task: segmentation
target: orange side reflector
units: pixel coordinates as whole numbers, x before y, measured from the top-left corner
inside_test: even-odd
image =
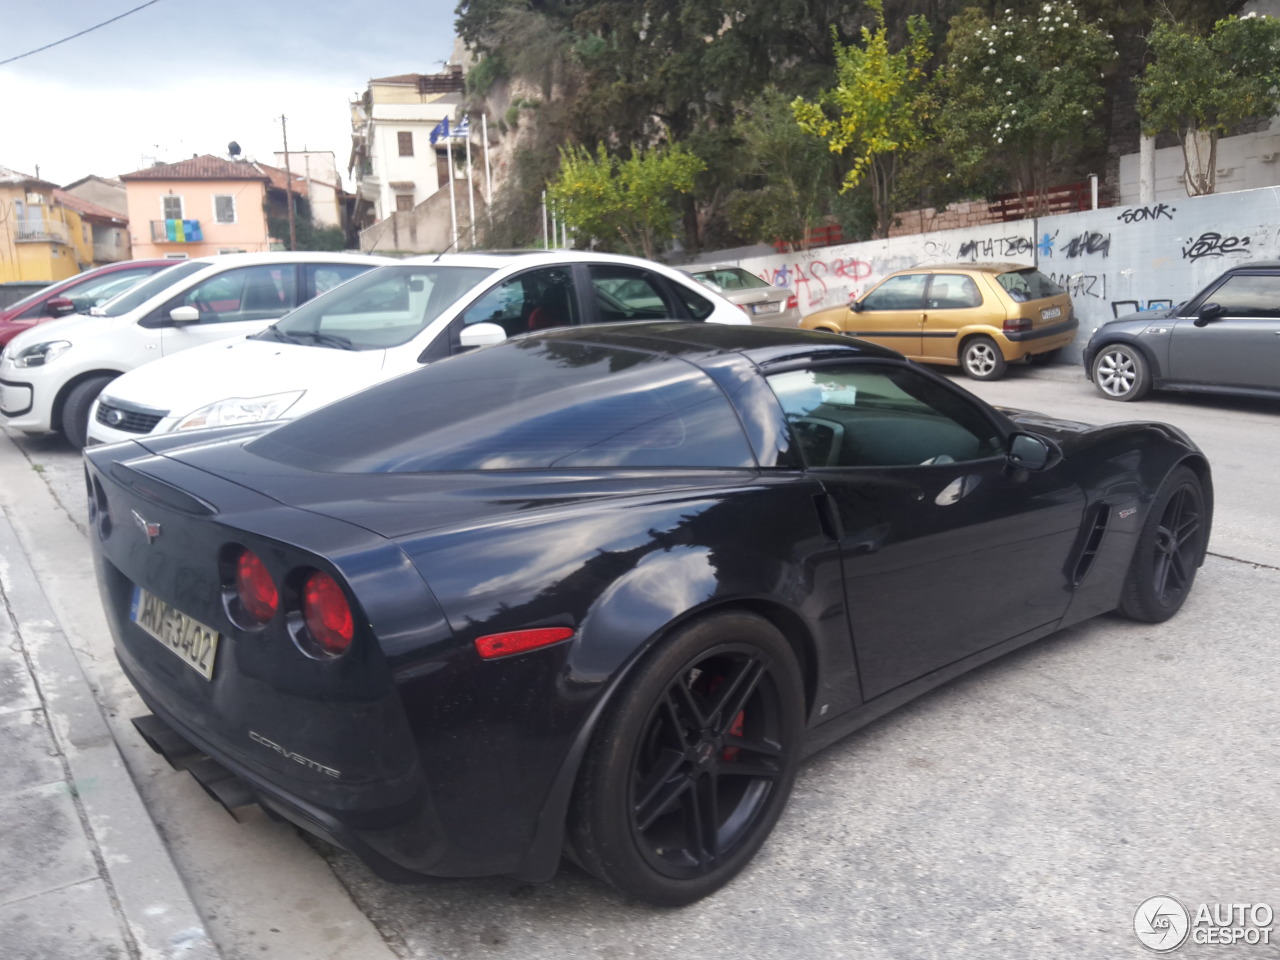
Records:
[[[514,655],[563,641],[573,636],[574,629],[566,627],[545,627],[507,632],[480,637],[475,640],[475,646],[482,659],[492,659]]]

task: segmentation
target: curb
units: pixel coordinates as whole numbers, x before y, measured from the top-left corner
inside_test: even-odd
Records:
[[[70,780],[100,872],[127,930],[120,931],[142,957],[191,960],[217,960],[219,955],[129,773],[85,671],[36,576],[27,551],[11,521],[11,505],[0,505],[0,556],[5,558],[2,587],[40,689],[56,746],[65,761]]]

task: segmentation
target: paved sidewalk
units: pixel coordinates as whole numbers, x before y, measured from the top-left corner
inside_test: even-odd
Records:
[[[113,960],[163,958],[214,960],[218,955],[131,779],[76,655],[62,631],[7,515],[0,509],[0,706],[0,926],[0,960]]]

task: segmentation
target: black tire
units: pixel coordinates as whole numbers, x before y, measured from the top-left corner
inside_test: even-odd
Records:
[[[60,430],[69,443],[77,449],[83,449],[87,439],[88,419],[93,403],[103,389],[115,378],[111,376],[97,376],[85,380],[76,385],[68,394],[63,404],[60,419]]]
[[[731,880],[754,856],[771,831],[789,797],[800,755],[804,718],[803,686],[795,655],[781,633],[766,620],[744,611],[709,615],[678,630],[645,658],[595,733],[576,787],[569,828],[576,859],[584,868],[628,896],[657,905],[679,906],[704,898]]]
[[[1114,343],[1102,347],[1093,360],[1092,369],[1093,381],[1098,392],[1106,398],[1119,401],[1133,401],[1143,398],[1152,388],[1151,368],[1145,357],[1137,348],[1121,343]]]
[[[1007,364],[996,342],[988,336],[975,336],[965,341],[961,348],[959,359],[960,365],[966,374],[972,379],[984,381],[996,380],[1005,375]]]
[[[1153,501],[1138,539],[1121,596],[1119,612],[1132,619],[1144,622],[1163,622],[1178,612],[1190,591],[1206,550],[1208,529],[1203,490],[1199,478],[1191,469],[1181,465],[1168,475]]]
[[[1061,348],[1056,348],[1048,351],[1028,355],[1028,363],[1034,366],[1046,366],[1055,362],[1061,354]]]

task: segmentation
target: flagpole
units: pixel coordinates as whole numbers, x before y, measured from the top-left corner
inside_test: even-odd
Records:
[[[464,127],[466,131],[466,144],[467,178],[470,224],[470,248],[474,249],[476,245],[475,238],[475,218],[474,189],[472,175],[471,141],[468,115],[464,120]]]
[[[544,188],[542,192],[542,213],[544,249],[550,249],[548,238],[548,215],[546,199],[546,192]]]
[[[450,203],[453,243],[455,248],[459,239],[455,191],[454,186],[455,182],[451,144],[453,139],[446,133],[447,162],[450,196]]]
[[[482,125],[486,180],[486,209],[490,226],[492,223],[492,178],[489,151],[489,143],[487,129],[487,113],[482,113]]]

